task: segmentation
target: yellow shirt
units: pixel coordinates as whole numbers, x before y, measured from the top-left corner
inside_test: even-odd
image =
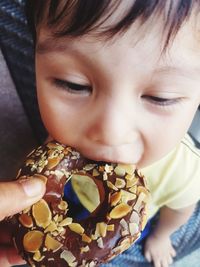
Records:
[[[186,135],[178,146],[166,156],[160,160],[153,164],[145,168],[141,169],[142,174],[144,174],[146,178],[149,189],[151,193],[151,200],[149,206],[149,218],[153,216],[162,206],[166,206],[172,209],[176,209],[183,208],[196,203],[200,198],[200,150],[195,147],[189,135]]]

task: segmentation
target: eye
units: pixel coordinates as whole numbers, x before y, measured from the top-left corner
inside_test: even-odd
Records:
[[[84,85],[71,82],[59,79],[53,79],[53,82],[56,86],[57,87],[65,90],[69,92],[69,93],[78,94],[91,93],[92,91],[92,87],[88,85]]]
[[[144,95],[143,97],[142,95],[142,98],[148,101],[153,104],[160,106],[168,106],[173,105],[179,102],[180,102],[181,98],[164,98],[153,96]]]

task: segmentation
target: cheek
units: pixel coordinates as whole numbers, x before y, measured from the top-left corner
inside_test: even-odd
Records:
[[[73,146],[74,140],[78,138],[77,136],[80,135],[79,120],[80,120],[78,115],[75,111],[74,113],[74,108],[67,105],[62,101],[49,93],[45,94],[43,90],[41,90],[38,86],[38,100],[41,116],[44,124],[50,136],[51,136],[58,141],[65,144]]]
[[[162,117],[154,119],[148,119],[152,123],[147,123],[143,131],[144,135],[145,148],[144,159],[143,157],[142,167],[145,167],[159,160],[166,155],[175,148],[175,146],[179,144],[181,140],[187,132],[195,112],[195,108],[193,111],[187,110],[187,112],[178,113],[168,117]]]

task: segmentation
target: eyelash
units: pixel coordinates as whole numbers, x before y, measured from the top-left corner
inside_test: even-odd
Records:
[[[154,96],[148,96],[144,95],[143,97],[142,95],[142,98],[147,100],[151,103],[162,107],[164,106],[165,107],[174,105],[180,102],[182,100],[179,98],[168,99],[166,98],[162,98]]]
[[[78,94],[87,92],[91,93],[92,91],[92,87],[87,85],[82,85],[59,79],[54,79],[53,82],[56,86],[65,90],[72,94]],[[148,100],[150,103],[158,106],[165,107],[174,105],[179,102],[180,102],[181,99],[180,98],[176,98],[170,99],[153,96],[145,95],[141,97],[143,98],[142,99]]]
[[[56,86],[65,90],[69,92],[70,93],[75,94],[79,94],[85,92],[89,92],[89,94],[92,90],[91,86],[86,85],[82,85],[78,84],[63,80],[58,79],[54,79],[53,82]]]

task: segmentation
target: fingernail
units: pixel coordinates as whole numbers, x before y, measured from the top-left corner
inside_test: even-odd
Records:
[[[33,178],[35,179],[24,179],[19,181],[21,184],[24,190],[25,194],[29,197],[34,197],[40,195],[41,195],[42,190],[43,188],[43,184],[44,184],[41,179]]]

